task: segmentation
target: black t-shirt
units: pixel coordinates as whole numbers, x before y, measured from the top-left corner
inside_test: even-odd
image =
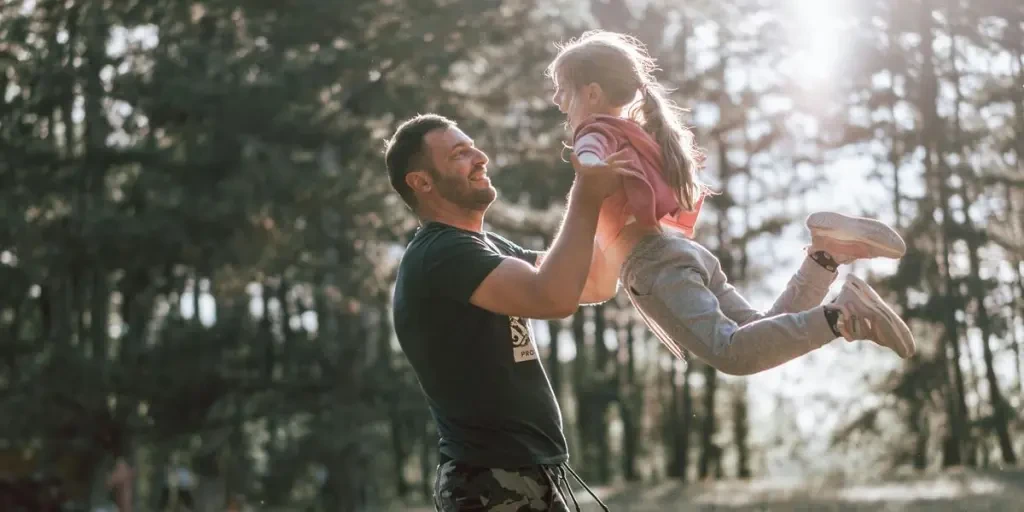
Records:
[[[418,231],[409,245],[400,265],[394,298],[395,327],[399,341],[419,380],[440,433],[440,452],[453,459],[482,467],[511,468],[540,464],[560,464],[568,459],[560,411],[534,342],[529,322],[525,319],[496,314],[473,305],[468,301],[480,283],[507,257],[514,257],[535,265],[538,253],[528,251],[493,233],[477,233],[430,221]]]

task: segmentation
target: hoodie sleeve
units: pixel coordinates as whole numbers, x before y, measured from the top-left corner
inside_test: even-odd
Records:
[[[622,150],[626,152],[624,156],[632,162],[624,167],[632,176],[625,176],[622,184],[630,210],[640,222],[650,225],[656,224],[657,220],[654,189],[648,177],[644,174],[643,165],[639,153],[629,143],[623,143],[626,137],[615,127],[599,120],[580,125],[575,137],[574,151],[580,156],[585,152],[593,153],[602,160],[612,153]]]
[[[592,153],[602,161],[609,155],[615,151],[614,138],[607,129],[602,129],[591,124],[576,136],[573,149],[577,156],[581,156],[584,153]]]

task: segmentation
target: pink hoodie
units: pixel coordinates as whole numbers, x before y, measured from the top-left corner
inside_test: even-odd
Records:
[[[589,117],[576,128],[574,135],[574,151],[578,154],[589,151],[602,159],[618,150],[626,150],[634,165],[627,169],[633,174],[623,180],[623,189],[606,199],[602,206],[597,229],[597,242],[602,249],[614,241],[631,216],[639,223],[646,225],[660,224],[664,227],[677,230],[692,238],[695,224],[704,200],[704,193],[700,196],[693,211],[685,211],[680,206],[661,171],[662,160],[660,147],[653,137],[634,121],[618,117],[605,115],[595,115]]]

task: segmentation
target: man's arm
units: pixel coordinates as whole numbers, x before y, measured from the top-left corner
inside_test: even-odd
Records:
[[[603,251],[595,247],[590,270],[587,281],[579,301],[581,305],[598,304],[606,302],[614,298],[618,291],[618,273],[615,268],[610,267]]]
[[[591,265],[587,281],[579,301],[581,305],[602,303],[611,300],[616,294],[618,290],[618,275],[616,270],[608,267],[603,251],[596,247],[593,252]],[[590,132],[581,136],[574,144],[574,150],[579,155],[579,159],[583,164],[592,165],[600,161],[611,145],[610,139],[606,134],[599,132]]]
[[[597,221],[601,203],[607,194],[585,182],[589,179],[581,176],[570,193],[569,203],[562,226],[550,250],[537,268],[517,258],[506,258],[483,279],[470,298],[470,303],[487,310],[504,315],[540,319],[563,318],[572,315],[578,307],[580,297],[588,276],[593,252]]]
[[[591,164],[582,164],[574,152],[571,160],[578,177],[570,193],[569,204],[561,227],[546,257],[539,267],[534,267],[523,261],[508,257],[484,278],[470,298],[471,303],[484,309],[505,315],[541,319],[565,318],[578,310],[580,296],[587,280],[593,255],[597,223],[601,202],[621,186],[623,164],[627,161],[620,152],[609,155],[604,161]]]
[[[579,301],[579,305],[601,304],[614,298],[618,291],[618,273],[609,266],[604,254],[599,248],[595,247],[587,279]],[[539,267],[547,253],[538,253],[535,265]]]

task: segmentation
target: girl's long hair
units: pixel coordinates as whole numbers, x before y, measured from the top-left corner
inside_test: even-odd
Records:
[[[641,42],[632,36],[598,30],[586,33],[560,47],[558,54],[547,69],[547,73],[560,87],[574,92],[591,83],[600,85],[609,102],[617,106],[628,106],[628,116],[642,126],[659,144],[662,155],[662,173],[680,204],[685,210],[692,211],[705,188],[697,178],[701,153],[695,143],[693,133],[683,124],[681,115],[684,111],[670,99],[666,90],[654,79],[655,62]]]

